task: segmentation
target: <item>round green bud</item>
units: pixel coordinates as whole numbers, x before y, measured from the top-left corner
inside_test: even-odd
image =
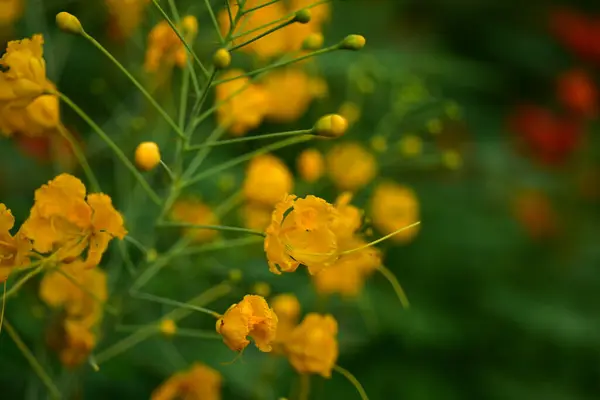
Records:
[[[231,55],[229,51],[227,49],[221,48],[214,53],[213,59],[213,63],[216,69],[225,69],[229,67],[231,63]]]
[[[303,24],[310,22],[311,18],[311,12],[307,9],[301,9],[295,13],[294,22],[297,22]]]
[[[56,23],[59,28],[60,29],[65,32],[78,35],[83,33],[83,29],[81,23],[78,18],[71,14],[66,12],[61,12],[56,15]]]
[[[348,123],[345,118],[338,114],[329,114],[320,118],[316,123],[313,128],[314,132],[317,136],[332,138],[336,138],[340,137],[347,131],[348,127]]]
[[[351,50],[356,51],[360,50],[364,47],[366,43],[366,39],[361,35],[352,34],[347,36],[340,44],[340,48],[346,50]]]

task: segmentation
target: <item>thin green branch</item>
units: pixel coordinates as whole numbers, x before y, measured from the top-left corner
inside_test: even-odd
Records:
[[[219,25],[209,0],[205,0],[205,4],[213,24],[219,38],[219,40],[222,44],[226,44],[224,38],[221,33]]]
[[[404,309],[407,309],[411,306],[405,292],[397,279],[393,273],[383,265],[378,265],[377,269],[388,281],[392,286]]]
[[[334,365],[333,370],[339,373],[345,377],[356,389],[360,396],[362,400],[369,400],[369,399],[363,387],[353,374],[338,365]]]
[[[59,390],[49,375],[44,369],[37,359],[18,334],[12,325],[8,320],[4,320],[5,330],[26,359],[36,374],[47,388],[50,395],[53,399],[60,399],[62,396]]]
[[[212,147],[201,148],[192,160],[188,166],[182,177],[182,189],[185,185],[183,183],[193,175],[202,164],[209,154],[212,149]],[[229,126],[230,125],[218,125],[211,133],[206,139],[206,143],[211,143],[215,142],[225,133]]]
[[[272,0],[254,7],[248,9],[243,11],[243,14],[248,14],[252,12],[271,5],[279,2],[283,0]]]
[[[181,137],[183,137],[183,132],[179,129],[174,121],[142,85],[113,55],[91,36],[84,31],[81,35],[91,43],[115,64],[140,91],[177,134]]]
[[[300,130],[267,134],[232,139],[213,142],[201,143],[203,144],[188,146],[190,147],[185,148],[185,151],[192,151],[197,150],[208,147],[214,147],[219,146],[239,143],[251,141],[284,137],[293,136],[308,135],[312,134],[313,130],[311,129],[304,130]]]
[[[69,144],[72,150],[83,170],[90,184],[92,191],[97,192],[101,192],[101,189],[97,179],[93,171],[90,166],[88,161],[83,151],[75,139],[69,131],[60,123],[58,125],[58,130],[60,134]]]
[[[217,225],[209,225],[197,224],[182,222],[178,222],[164,221],[157,224],[158,227],[171,228],[179,228],[200,229],[220,231],[227,232],[232,232],[243,233],[258,236],[264,237],[266,233],[259,231],[245,228]]]
[[[82,118],[101,138],[115,153],[125,166],[131,172],[155,204],[159,205],[163,203],[160,198],[136,168],[115,143],[89,116],[71,100],[65,95],[59,92],[54,92]]]
[[[229,240],[225,240],[220,242],[211,243],[196,247],[191,247],[184,250],[178,255],[181,256],[185,256],[194,255],[206,252],[225,249],[230,249],[259,243],[264,240],[260,237],[253,237],[249,237]]]
[[[266,36],[292,24],[296,22],[294,19],[292,19],[281,23],[281,24],[274,27],[259,35],[248,40],[247,41],[231,47],[229,50],[231,52],[250,44]]]
[[[137,299],[149,301],[158,303],[166,305],[178,307],[182,309],[200,312],[210,315],[216,318],[220,318],[221,314],[209,309],[202,307],[166,298],[158,296],[148,293],[134,292],[130,292],[131,296]]]
[[[234,26],[234,22],[233,13],[232,15],[230,0],[226,0],[226,7],[227,9],[230,26],[230,32],[232,27]]]

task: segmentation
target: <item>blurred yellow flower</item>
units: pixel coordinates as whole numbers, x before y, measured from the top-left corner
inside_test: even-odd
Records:
[[[347,120],[349,125],[353,125],[360,119],[361,113],[361,109],[357,104],[353,102],[347,101],[340,106],[338,113],[342,116]]]
[[[150,0],[105,0],[105,3],[108,9],[109,19],[109,32],[113,39],[124,40],[130,38],[139,26],[144,16],[145,9]]]
[[[62,364],[69,368],[76,368],[85,362],[88,358],[90,354],[97,344],[97,337],[90,326],[84,321],[68,319],[64,321],[64,334],[59,351],[59,358]]]
[[[297,158],[297,169],[299,174],[302,179],[308,182],[314,182],[321,178],[325,170],[325,163],[323,155],[316,149],[310,148],[303,151]]]
[[[0,203],[0,282],[5,281],[10,274],[13,268],[23,266],[29,264],[29,253],[31,249],[31,244],[24,236],[21,232],[17,232],[13,237],[10,232],[14,225],[15,220],[10,210],[4,204]]]
[[[286,352],[289,361],[293,367],[298,373],[305,374],[318,374],[326,378],[331,377],[331,372],[337,360],[338,354],[338,345],[337,341],[338,325],[336,320],[330,315],[322,315],[314,313],[308,313],[303,320],[293,331],[285,344]]]
[[[370,141],[371,147],[375,152],[382,153],[387,151],[388,150],[388,146],[387,139],[385,136],[381,135],[374,135]]]
[[[374,227],[384,234],[389,234],[403,227],[411,225],[419,220],[419,203],[414,191],[409,188],[390,181],[380,183],[374,190],[371,199],[371,215]],[[419,226],[415,226],[409,229],[401,231],[390,238],[390,239],[399,243],[404,243],[410,241],[419,232]]]
[[[298,323],[301,307],[299,302],[295,295],[291,294],[281,294],[274,297],[270,302],[273,310],[277,316],[278,320],[278,324],[276,337],[274,341],[276,345],[274,349],[276,353],[283,353],[282,345],[289,339],[291,333]]]
[[[271,343],[276,337],[277,326],[278,320],[277,316],[263,297],[256,295],[247,295],[238,303],[232,305],[216,323],[216,330],[223,338],[224,343],[232,350],[237,351],[241,351],[251,342],[246,338],[249,337],[253,339],[257,348],[261,351],[266,352],[270,352],[272,348]]]
[[[261,82],[267,93],[268,104],[265,117],[267,120],[279,123],[286,123],[293,122],[297,120],[306,113],[311,102],[315,97],[312,90],[311,81],[310,77],[302,70],[298,68],[289,68],[281,70],[275,70],[266,75]]]
[[[269,296],[271,292],[271,288],[269,284],[265,282],[257,282],[253,285],[252,292],[255,294],[263,297],[267,297]]]
[[[258,203],[248,202],[243,204],[240,211],[244,226],[247,228],[260,231],[264,231],[269,225],[271,221],[271,217],[274,207],[275,206],[266,206]]]
[[[5,53],[0,60],[0,132],[8,136],[18,132],[30,136],[39,136],[56,127],[60,120],[58,98],[54,95],[43,94],[47,91],[55,90],[54,84],[47,79],[45,62],[43,58],[43,36],[38,34],[29,39],[9,42]]]
[[[294,195],[289,195],[277,204],[273,213],[271,223],[267,229],[264,245],[270,271],[276,274],[283,272],[294,272],[300,264],[305,265],[310,274],[315,274],[336,260],[338,247],[336,234],[334,230],[338,212],[333,206],[322,199],[311,195],[297,199]]]
[[[187,60],[187,50],[175,32],[167,22],[163,20],[158,23],[150,32],[148,36],[148,43],[145,58],[144,68],[146,72],[151,73],[157,72],[160,68],[164,66],[170,69],[174,64],[181,68],[185,67]],[[194,16],[185,16],[177,27],[188,43],[197,34],[198,22]]]
[[[151,400],[175,400],[179,399],[192,400],[221,400],[221,394],[222,378],[219,372],[205,365],[195,362],[188,370],[177,373],[173,375],[154,390],[151,396]]]
[[[422,152],[423,144],[422,139],[418,136],[414,134],[407,134],[403,136],[398,144],[399,149],[402,155],[408,157],[414,157],[420,155]]]
[[[177,221],[191,224],[202,225],[219,225],[219,219],[209,206],[197,198],[190,197],[176,200],[171,211],[171,218]],[[183,233],[194,241],[199,243],[211,241],[217,237],[220,232],[210,229],[190,228],[183,228]]]
[[[350,204],[353,196],[351,192],[344,192],[338,196],[334,205],[338,213],[338,218],[336,218],[333,229],[338,239],[344,239],[352,237],[355,233],[362,225],[363,213],[360,209]]]
[[[170,337],[174,335],[177,331],[177,326],[174,320],[170,319],[164,319],[163,321],[162,319],[159,325],[159,329],[162,335],[166,337]]]
[[[14,23],[15,21],[21,17],[23,10],[23,0],[0,0],[0,27],[10,25]]]
[[[254,157],[247,166],[245,178],[243,185],[243,192],[246,200],[250,202],[272,207],[293,189],[293,176],[283,161],[279,158],[270,154],[265,154]]]
[[[35,202],[29,217],[22,226],[23,234],[32,241],[34,250],[40,253],[47,253],[56,251],[56,259],[68,261],[78,258],[87,247],[86,266],[92,266],[98,265],[111,240],[115,238],[123,239],[127,232],[123,225],[123,219],[120,213],[114,209],[111,198],[104,194],[88,194],[86,200],[86,188],[80,180],[70,174],[62,174],[35,191]]]
[[[221,75],[221,79],[227,79],[238,78],[233,80],[219,84],[215,89],[215,101],[218,105],[217,114],[217,120],[219,125],[228,127],[230,133],[235,136],[241,136],[260,125],[264,117],[268,107],[268,97],[266,92],[261,86],[251,83],[248,77],[237,78],[245,72],[236,69],[227,71]]]
[[[378,168],[375,157],[366,149],[360,144],[356,142],[346,142],[335,145],[328,153],[326,157],[327,172],[330,178],[339,190],[344,190],[355,191],[366,185],[376,176]]]

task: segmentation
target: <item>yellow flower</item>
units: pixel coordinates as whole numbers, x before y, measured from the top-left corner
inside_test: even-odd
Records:
[[[326,157],[327,170],[330,178],[337,187],[341,190],[345,190],[354,191],[361,188],[366,185],[376,176],[378,168],[375,157],[360,144],[355,142],[348,142],[338,144],[329,151]]]
[[[176,373],[160,385],[151,395],[151,400],[175,400],[179,399],[192,400],[221,400],[221,394],[222,378],[219,372],[205,365],[198,363],[194,363],[188,370]]]
[[[357,230],[361,227],[363,214],[358,208],[350,204],[353,196],[351,192],[344,192],[338,196],[335,203],[335,207],[338,212],[338,217],[335,222],[333,229],[339,239],[351,238]]]
[[[378,249],[371,247],[367,247],[341,256],[334,264],[317,274],[312,276],[315,287],[318,293],[325,295],[337,293],[347,297],[355,297],[360,293],[364,285],[365,279],[372,274],[381,263],[381,254]],[[340,246],[342,250],[352,250],[366,245],[365,241],[357,237],[353,237],[343,241]]]
[[[305,374],[318,374],[326,378],[331,377],[331,371],[336,362],[338,355],[338,346],[337,339],[338,325],[335,319],[330,315],[322,315],[314,313],[308,313],[301,324],[297,326],[291,334],[290,338],[286,341],[285,346],[288,359],[293,367],[298,373]]]
[[[31,243],[19,232],[13,236],[10,232],[14,225],[15,220],[10,210],[4,204],[0,203],[0,282],[5,281],[10,274],[13,268],[23,266],[29,264],[29,259],[28,255],[31,249]]]
[[[44,134],[48,130],[56,127],[59,122],[59,103],[56,95],[44,95],[44,91],[52,91],[56,88],[46,77],[46,69],[43,57],[43,36],[38,34],[29,39],[9,42],[6,52],[0,60],[0,132],[6,135],[11,135],[18,132],[30,136],[38,136]]]
[[[311,195],[298,199],[294,195],[289,195],[276,205],[272,217],[271,223],[267,229],[264,245],[270,271],[276,274],[283,272],[294,272],[300,264],[305,265],[311,275],[316,273],[334,262],[338,254],[337,238],[334,231],[338,212],[333,206],[322,199]]]
[[[379,184],[374,191],[371,200],[371,215],[374,226],[383,234],[389,234],[401,228],[419,221],[419,203],[415,193],[409,188],[389,181]],[[401,243],[409,242],[418,232],[418,225],[409,229],[400,232],[391,237],[391,240]]]
[[[273,210],[274,206],[266,206],[258,203],[248,202],[243,205],[240,210],[243,221],[243,223],[246,228],[252,229],[260,231],[264,231],[269,225],[271,221],[271,217]]]
[[[243,185],[243,192],[247,201],[260,204],[267,206],[273,206],[292,190],[293,186],[293,176],[282,160],[273,155],[266,154],[254,157],[249,163],[246,172],[245,179]]]
[[[297,326],[301,308],[300,303],[294,294],[281,294],[274,297],[271,302],[273,310],[277,316],[278,320],[277,334],[275,340],[275,349],[277,353],[282,353],[283,351],[282,345],[288,340],[293,329]]]
[[[59,357],[62,364],[69,368],[75,368],[81,365],[88,359],[89,355],[96,345],[97,341],[96,335],[86,323],[81,321],[67,319],[64,322],[64,335],[59,352]]]
[[[325,168],[325,162],[322,154],[317,149],[311,148],[303,151],[297,158],[297,169],[302,179],[308,182],[315,182],[323,175]]]
[[[148,36],[148,43],[145,58],[144,68],[146,72],[151,73],[157,72],[163,65],[170,69],[173,64],[181,68],[186,67],[187,57],[187,50],[184,45],[170,25],[165,21],[161,21],[151,30]],[[197,33],[197,21],[195,17],[191,16],[185,16],[177,27],[182,34],[186,41],[190,41]]]
[[[269,306],[263,297],[255,295],[247,295],[238,303],[232,305],[216,323],[216,330],[223,338],[224,343],[232,350],[237,351],[241,351],[251,342],[246,338],[249,337],[253,339],[257,348],[261,351],[266,352],[270,352],[272,348],[271,343],[276,337],[277,326],[278,320],[277,316]]]
[[[216,86],[215,91],[215,100],[218,105],[217,114],[217,120],[219,125],[229,127],[229,132],[235,136],[241,136],[260,125],[264,117],[268,104],[267,94],[261,86],[255,84],[251,84],[248,77],[242,77],[226,82],[222,83]],[[229,79],[238,77],[244,73],[242,70],[229,70],[221,75],[221,79]]]
[[[296,68],[289,68],[281,70],[276,70],[268,74],[261,82],[268,94],[268,103],[266,113],[267,120],[279,123],[289,123],[297,120],[304,115],[315,96],[311,90],[311,81],[308,75],[300,69]]]
[[[110,21],[109,32],[113,38],[122,40],[130,38],[140,24],[146,7],[150,0],[105,0],[109,15]]]
[[[21,17],[23,10],[23,0],[2,0],[0,3],[1,4],[0,11],[0,26],[6,26],[11,24]]]
[[[63,260],[69,261],[79,256],[87,248],[86,266],[97,266],[111,239],[115,237],[123,239],[127,232],[123,226],[123,218],[114,208],[110,197],[104,194],[89,194],[86,200],[86,188],[80,180],[70,174],[62,174],[35,191],[35,202],[29,217],[22,226],[23,234],[32,241],[34,250],[40,253],[46,253],[57,251],[56,257],[58,261]]]
[[[39,295],[42,301],[52,308],[63,308],[68,318],[81,320],[98,321],[102,314],[102,302],[107,300],[106,273],[100,269],[96,268],[90,269],[85,267],[84,261],[78,260],[68,264],[62,264],[57,271],[50,271],[45,274],[40,283]]]
[[[187,198],[176,201],[171,212],[171,217],[176,221],[200,225],[217,225],[219,222],[218,218],[214,213],[210,207],[198,199],[194,198]],[[199,243],[211,241],[218,236],[218,231],[209,229],[183,228],[184,234]]]

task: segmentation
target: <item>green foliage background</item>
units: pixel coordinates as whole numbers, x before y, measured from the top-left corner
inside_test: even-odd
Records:
[[[442,112],[435,104],[381,128],[380,123],[393,107],[393,92],[416,76],[422,79],[438,99],[453,99],[463,107],[463,122],[447,122],[443,138],[464,151],[465,168],[453,173],[425,160],[407,163],[392,155],[381,175],[415,187],[421,202],[423,227],[415,242],[404,247],[385,243],[386,261],[407,291],[412,305],[409,311],[402,310],[388,283],[378,275],[369,280],[364,296],[352,303],[333,298],[325,307],[339,319],[341,356],[338,363],[354,373],[372,399],[530,399],[563,400],[597,399],[600,394],[600,296],[599,204],[584,202],[573,195],[574,162],[559,170],[542,170],[513,152],[504,119],[517,99],[525,98],[551,104],[554,94],[553,77],[576,62],[548,35],[545,17],[550,1],[334,1],[334,18],[325,35],[327,43],[334,43],[349,33],[364,34],[369,42],[363,53],[330,53],[317,61],[330,86],[330,98],[315,104],[297,127],[309,127],[318,115],[336,111],[348,94],[348,69],[376,65],[393,84],[376,80],[376,92],[364,98],[363,118],[348,136],[365,142],[380,128],[397,139],[407,132],[426,132],[426,121]],[[43,332],[50,315],[36,297],[36,285],[30,285],[7,304],[6,314],[65,393],[73,393],[71,398],[104,399],[146,398],[169,375],[196,359],[218,369],[225,377],[224,399],[272,399],[289,394],[295,376],[288,364],[248,348],[242,360],[227,366],[234,354],[217,340],[154,337],[102,365],[99,373],[86,366],[75,372],[62,372],[53,355],[43,347]],[[165,149],[175,140],[137,91],[104,57],[80,38],[57,32],[52,21],[57,11],[68,10],[79,16],[87,29],[140,76],[146,32],[160,17],[151,6],[140,33],[122,47],[110,43],[105,34],[106,15],[101,1],[29,0],[24,17],[18,24],[12,38],[44,33],[49,77],[108,131],[127,155],[140,140],[157,140]],[[304,311],[321,308],[304,273],[275,277],[268,272],[260,245],[233,252],[224,251],[177,259],[145,288],[149,292],[184,301],[226,278],[228,269],[243,269],[244,279],[232,294],[210,306],[222,311],[259,281],[270,282],[274,292],[294,291],[302,301]],[[157,211],[150,203],[121,165],[90,129],[63,106],[63,120],[82,134],[103,189],[112,195],[118,208],[124,213],[131,235],[162,252],[176,239],[170,230],[154,239],[149,228]],[[9,139],[0,141],[0,199],[23,221],[32,205],[34,190],[57,173],[52,166],[41,165],[19,152]],[[550,243],[533,243],[510,214],[509,202],[516,189],[529,184],[550,192],[567,224],[563,236]],[[0,399],[46,399],[44,388],[4,331],[0,337]],[[314,377],[312,399],[359,398],[352,387],[339,374],[329,381]],[[169,308],[124,298],[125,324],[149,324]],[[180,1],[180,8],[201,16],[198,50],[206,56],[214,50],[214,35],[202,1]],[[116,299],[130,281],[115,245],[105,262]],[[194,188],[208,202],[216,206],[226,195],[213,180]],[[253,144],[234,146],[214,152],[205,167],[257,147]],[[298,194],[313,192],[333,201],[335,194],[330,186],[308,187],[298,185]],[[205,315],[192,315],[183,326],[211,329],[214,322]],[[174,76],[174,91],[160,96],[175,111],[178,75]],[[108,331],[98,348],[103,349],[126,334]],[[279,152],[292,168],[299,146]],[[244,174],[242,165],[232,170],[238,186]],[[260,132],[273,132],[294,127],[263,126]],[[196,134],[198,138],[214,129],[211,121]],[[592,11],[599,8],[592,0],[579,6]],[[137,268],[146,266],[140,254],[133,254]],[[249,65],[247,58],[235,56],[234,65]],[[363,205],[370,187],[357,195]],[[227,224],[239,225],[234,212]],[[148,117],[145,126],[136,122],[140,116]],[[151,177],[157,185],[163,184],[161,176]],[[432,138],[427,148],[436,148]]]

